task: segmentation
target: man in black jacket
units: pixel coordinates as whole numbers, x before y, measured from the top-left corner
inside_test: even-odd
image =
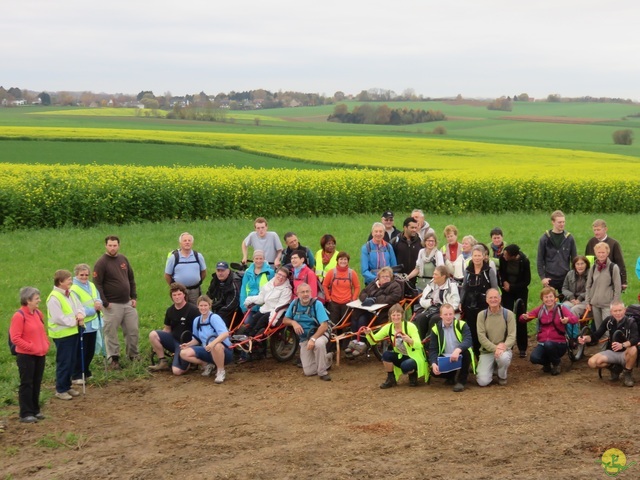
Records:
[[[216,271],[212,276],[212,280],[206,294],[213,302],[211,310],[222,318],[227,326],[230,326],[236,312],[239,308],[239,303],[241,282],[238,276],[230,270],[227,262],[217,262]]]
[[[519,315],[527,311],[528,293],[528,287],[531,281],[530,262],[526,255],[520,251],[519,245],[511,244],[504,248],[502,255],[499,257],[500,261],[499,266],[499,282],[502,292],[502,305],[507,309],[513,311],[515,302],[519,297],[523,302],[523,311],[514,313]],[[521,359],[526,357],[526,353],[528,342],[527,324],[521,322],[517,322],[516,331],[516,341]]]
[[[409,274],[414,270],[419,252],[422,247],[421,241],[418,235],[418,224],[414,218],[408,216],[403,223],[403,231],[401,235],[397,235],[389,242],[394,250],[396,257],[397,264],[402,266],[401,273]],[[415,278],[411,278],[410,283],[415,288]]]
[[[613,301],[610,307],[611,316],[607,317],[601,324],[597,331],[592,334],[578,337],[578,342],[583,345],[593,341],[597,341],[608,333],[607,349],[590,357],[588,363],[591,368],[602,368],[611,367],[611,381],[617,381],[622,370],[624,386],[634,387],[632,372],[637,360],[638,328],[635,320],[626,316],[626,309],[623,303],[619,301]]]

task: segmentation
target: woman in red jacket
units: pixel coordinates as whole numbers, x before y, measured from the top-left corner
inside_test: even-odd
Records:
[[[25,287],[20,290],[20,301],[22,306],[12,317],[9,331],[11,342],[15,344],[17,364],[19,369],[20,379],[19,393],[20,421],[24,423],[34,423],[45,418],[40,411],[39,400],[41,386],[49,344],[43,320],[43,314],[38,308],[41,299],[39,290],[32,287]]]

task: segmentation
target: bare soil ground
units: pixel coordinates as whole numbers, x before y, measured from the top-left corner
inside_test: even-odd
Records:
[[[404,478],[409,479],[490,479],[607,478],[599,462],[604,451],[615,447],[625,452],[628,464],[638,461],[619,478],[640,478],[640,443],[637,422],[640,405],[640,385],[630,389],[601,378],[581,360],[568,372],[568,358],[563,361],[564,372],[556,378],[543,373],[526,359],[514,358],[507,386],[477,387],[472,376],[465,392],[455,393],[439,379],[410,389],[404,377],[398,387],[382,391],[378,387],[385,377],[380,363],[374,357],[345,361],[331,369],[332,382],[322,382],[316,377],[304,378],[300,369],[271,359],[228,367],[228,380],[221,386],[195,372],[180,378],[164,372],[147,379],[112,383],[102,388],[89,385],[86,396],[65,402],[53,399],[42,409],[47,418],[36,425],[23,425],[14,414],[0,437],[0,477],[16,479],[161,479],[165,478],[278,479]],[[44,438],[73,432],[81,441],[57,449],[36,445]]]

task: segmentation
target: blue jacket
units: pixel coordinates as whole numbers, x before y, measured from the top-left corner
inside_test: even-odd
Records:
[[[382,245],[377,245],[371,240],[365,243],[361,249],[361,272],[364,278],[365,284],[369,284],[371,281],[375,280],[378,270],[386,266],[393,267],[397,265],[395,253],[392,247],[389,243],[383,241]]]
[[[244,272],[240,292],[240,306],[243,312],[247,312],[247,308],[244,306],[244,302],[248,296],[254,296],[259,294],[261,287],[274,277],[274,270],[269,264],[265,262],[260,273],[256,276],[255,271],[255,265],[251,264],[249,268]],[[257,306],[252,310],[256,311],[260,308]]]

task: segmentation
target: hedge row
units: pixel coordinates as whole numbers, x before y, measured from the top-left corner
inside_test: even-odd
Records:
[[[432,213],[451,214],[466,212],[493,213],[513,211],[553,210],[559,208],[567,211],[636,213],[640,211],[640,192],[635,181],[556,180],[539,178],[485,178],[437,173],[415,173],[341,169],[326,171],[262,170],[228,168],[97,166],[30,166],[5,164],[0,175],[0,224],[2,229],[54,227],[69,225],[89,226],[98,223],[118,224],[142,221],[159,221],[169,219],[202,219],[263,216],[378,213],[386,209],[405,210],[418,207]]]

